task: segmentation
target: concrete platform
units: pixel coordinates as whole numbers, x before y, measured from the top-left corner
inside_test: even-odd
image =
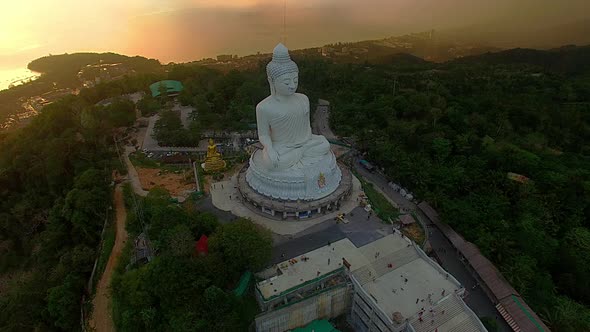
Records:
[[[229,179],[230,180],[217,182],[211,185],[210,190],[213,205],[220,210],[227,211],[239,217],[249,218],[258,224],[264,226],[269,229],[274,233],[281,235],[294,235],[323,222],[327,220],[333,220],[340,213],[347,214],[359,205],[357,199],[363,191],[360,182],[356,177],[352,176],[351,180],[352,184],[351,192],[347,199],[341,201],[340,206],[338,210],[328,212],[312,219],[307,219],[287,221],[274,218],[270,215],[257,210],[250,204],[243,201],[238,189],[238,172]]]
[[[352,173],[342,163],[337,165],[341,173],[341,178],[335,190],[326,196],[315,200],[299,200],[295,201],[289,200],[283,200],[269,197],[262,194],[253,189],[249,184],[246,178],[249,171],[249,167],[243,167],[238,174],[237,181],[237,188],[243,201],[250,204],[254,210],[259,210],[264,214],[268,214],[272,218],[279,220],[294,220],[298,221],[308,218],[315,218],[323,216],[324,214],[340,207],[341,203],[351,195],[352,183]]]

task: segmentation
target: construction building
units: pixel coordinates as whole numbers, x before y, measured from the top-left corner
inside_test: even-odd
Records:
[[[428,256],[410,240],[398,232],[357,248],[348,238],[340,240],[297,257],[288,259],[261,273],[266,279],[256,285],[257,300],[263,312],[255,318],[256,331],[284,331],[303,326],[315,320],[333,318],[346,313],[349,323],[358,331],[386,331],[390,332],[407,331],[417,332],[426,331],[486,331],[485,327],[462,300],[465,290],[461,284]]]

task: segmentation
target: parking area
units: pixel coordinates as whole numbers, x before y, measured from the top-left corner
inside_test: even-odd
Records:
[[[289,258],[296,257],[310,251],[347,237],[355,246],[359,247],[393,233],[393,229],[391,225],[384,224],[374,214],[370,214],[360,207],[357,207],[344,217],[348,220],[348,223],[338,223],[334,220],[327,220],[290,237],[280,237],[276,239],[270,264],[275,264]]]
[[[354,245],[358,247],[363,246],[382,237],[393,233],[393,227],[384,223],[373,213],[368,213],[362,207],[358,207],[346,216],[344,217],[351,222],[344,224],[346,223],[339,224],[339,228]]]

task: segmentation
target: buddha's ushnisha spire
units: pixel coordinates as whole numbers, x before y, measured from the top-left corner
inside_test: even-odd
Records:
[[[274,49],[272,59],[268,64],[266,68],[267,70],[267,76],[273,81],[278,77],[282,75],[287,73],[298,72],[298,67],[296,63],[291,60],[288,50],[281,42]]]

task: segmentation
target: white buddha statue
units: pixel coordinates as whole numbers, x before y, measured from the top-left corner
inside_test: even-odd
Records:
[[[337,188],[341,178],[341,172],[331,151],[329,142],[322,136],[312,134],[310,123],[310,107],[308,97],[296,92],[298,84],[298,67],[291,59],[285,46],[280,44],[275,47],[272,60],[267,66],[267,74],[272,94],[259,103],[256,108],[257,123],[259,140],[265,148],[252,154],[246,179],[252,188],[267,196],[288,200],[313,200],[327,195]]]

